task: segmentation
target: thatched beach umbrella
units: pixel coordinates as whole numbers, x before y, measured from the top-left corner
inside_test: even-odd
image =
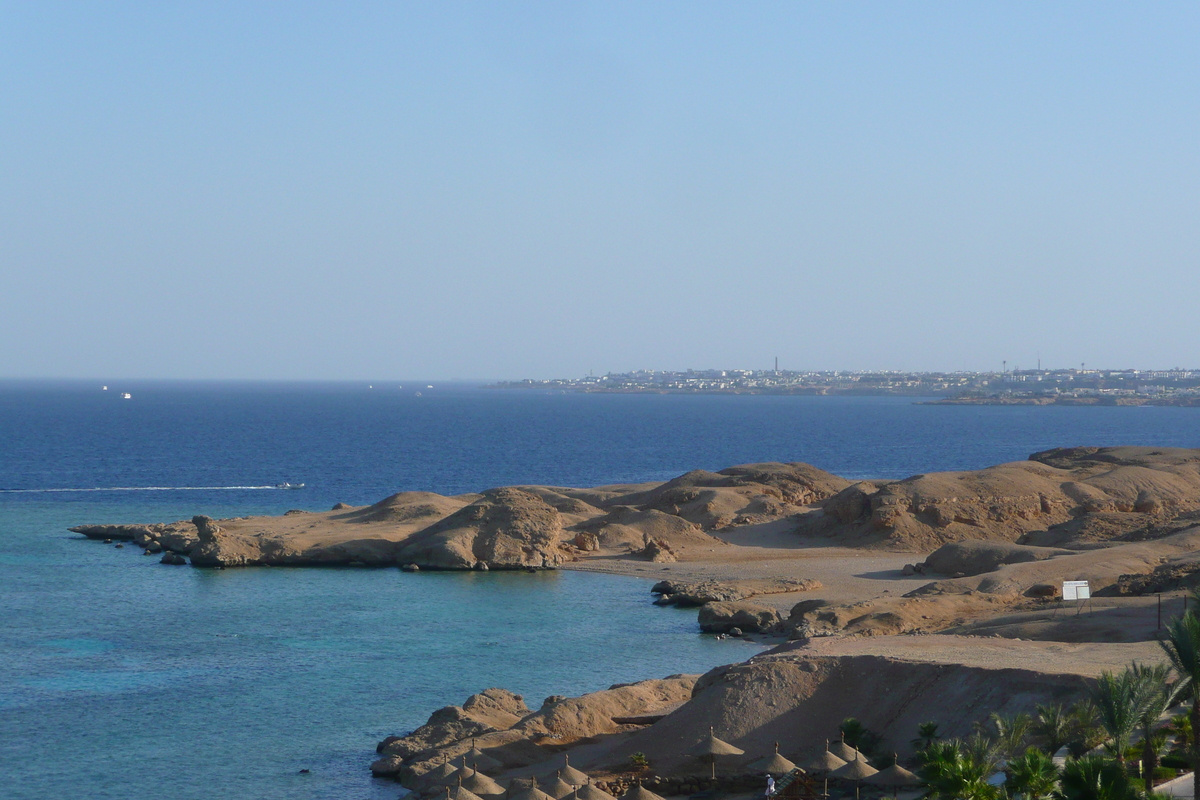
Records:
[[[825,750],[818,755],[806,760],[800,762],[799,766],[807,770],[815,772],[828,772],[844,766],[847,762],[832,753],[829,746],[829,742],[827,739]]]
[[[848,780],[859,781],[878,773],[878,770],[870,766],[866,761],[860,757],[829,773],[830,777],[834,777]]]
[[[585,773],[571,766],[569,762],[569,754],[564,753],[563,766],[557,772],[557,777],[572,786],[582,787],[588,784],[590,780],[589,776]]]
[[[536,778],[533,778],[531,786],[518,792],[511,797],[510,800],[557,800],[538,788]]]
[[[779,744],[777,741],[774,746],[774,754],[758,759],[747,766],[755,772],[763,772],[775,774],[781,774],[790,772],[795,769],[800,769],[796,764],[779,754]],[[800,772],[805,772],[802,768]]]
[[[859,783],[866,778],[875,775],[878,771],[861,758],[861,752],[858,757],[839,768],[830,772],[828,776],[853,781],[855,785],[857,799],[859,792]]]
[[[710,734],[689,752],[690,754],[698,756],[705,760],[709,760],[712,766],[712,778],[715,778],[715,765],[717,756],[743,755],[745,751],[730,744],[716,737],[713,729],[710,725]]]
[[[459,771],[457,767],[451,764],[444,758],[442,763],[432,770],[422,776],[436,783],[442,783],[449,779],[452,781],[455,774]]]
[[[828,774],[832,771],[845,766],[847,762],[835,755],[830,750],[828,738],[825,743],[825,750],[818,755],[801,763],[802,768],[815,772],[822,772],[826,773],[824,781],[824,796],[828,798]]]
[[[860,755],[859,751],[844,742],[844,732],[841,739],[829,748],[832,753],[847,763],[854,761]]]
[[[616,800],[616,798],[592,784],[590,780],[577,790],[574,797],[580,800]]]
[[[468,767],[457,768],[451,767],[451,772],[441,777],[435,779],[434,784],[442,786],[453,786],[460,781],[464,781],[471,777],[474,771]],[[444,772],[440,767],[436,772]]]
[[[639,778],[635,786],[631,787],[626,793],[622,795],[621,800],[664,800],[662,797],[643,787]]]
[[[917,786],[923,783],[919,776],[904,768],[898,762],[864,779],[865,782],[875,785],[894,788],[894,796],[897,796],[899,787],[906,787]]]
[[[560,770],[552,781],[542,788],[548,794],[556,800],[561,800],[574,792],[576,787],[562,779]]]
[[[476,770],[472,770],[470,777],[463,777],[462,786],[477,795],[484,798],[504,796],[505,788],[491,778]]]
[[[459,782],[453,789],[447,785],[446,790],[446,800],[483,800],[482,798],[463,787]]]
[[[461,767],[470,764],[474,769],[488,771],[500,768],[503,765],[499,761],[480,750],[475,745],[475,740],[472,738],[472,748],[467,752],[453,759],[451,763],[455,766]]]

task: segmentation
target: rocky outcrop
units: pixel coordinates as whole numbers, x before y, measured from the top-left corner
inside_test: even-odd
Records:
[[[72,532],[83,534],[89,538],[99,540],[110,539],[116,541],[132,541],[135,535],[147,535],[151,532],[149,525],[99,524],[97,525],[80,525],[68,528]]]
[[[999,541],[965,541],[945,544],[927,557],[919,572],[928,573],[932,572],[947,576],[971,576],[994,571],[1003,565],[1043,560],[1060,556],[1074,556],[1075,551],[1063,549],[1022,545]]]
[[[73,532],[80,533],[92,539],[122,541],[131,541],[143,548],[151,548],[156,545],[160,550],[167,550],[175,553],[186,554],[198,543],[198,535],[195,525],[189,521],[140,525],[105,524],[99,525],[82,525],[69,528]]]
[[[686,701],[691,695],[697,675],[675,675],[667,678],[619,685],[578,697],[549,696],[537,712],[530,713],[520,696],[501,689],[490,689],[468,699],[462,706],[448,706],[433,713],[428,722],[409,735],[388,737],[379,743],[376,750],[382,757],[370,766],[374,774],[382,776],[405,776],[413,786],[428,787],[423,775],[447,759],[453,759],[475,745],[509,769],[546,761],[550,753],[536,742],[550,739],[557,748],[628,729],[632,723],[621,721],[652,716],[657,719]]]
[[[761,524],[784,521],[804,538],[825,537],[846,545],[928,553],[948,543],[971,540],[1074,549],[1114,542],[1137,542],[1175,534],[1200,520],[1200,451],[1121,447],[1065,449],[1035,454],[1028,460],[967,472],[930,473],[896,481],[849,482],[805,464],[766,463],[736,466],[718,472],[692,471],[665,483],[576,489],[560,487],[511,487],[449,498],[426,492],[399,492],[371,506],[214,522],[202,538],[193,521],[158,525],[81,526],[74,529],[94,538],[132,540],[140,546],[194,555],[193,564],[205,566],[332,564],[416,565],[424,569],[549,569],[588,554],[625,555],[642,553],[651,560],[689,560],[693,554],[737,545],[742,530],[750,537],[764,533]],[[713,596],[694,603],[740,599],[745,597]]]
[[[629,494],[610,501],[610,505],[628,505],[660,511],[689,521],[707,530],[767,521],[799,512],[803,506],[830,497],[849,485],[848,481],[806,464],[765,463],[736,466],[715,473],[702,470],[693,471],[646,491]]]
[[[697,680],[691,701],[653,726],[635,734],[608,756],[613,763],[633,752],[643,752],[660,775],[697,768],[693,750],[713,726],[719,737],[750,753],[771,753],[774,742],[787,742],[789,756],[814,754],[823,751],[825,740],[836,732],[837,721],[853,715],[869,729],[886,733],[889,746],[904,755],[913,752],[908,738],[920,723],[935,719],[947,737],[970,735],[974,723],[984,720],[990,712],[1005,714],[1033,711],[1037,703],[1070,703],[1085,695],[1085,682],[1080,676],[1007,669],[991,669],[948,664],[921,663],[878,656],[811,657],[796,653],[783,653],[714,669]]]
[[[471,569],[481,562],[491,569],[554,568],[573,557],[563,545],[566,538],[559,513],[535,494],[515,488],[502,488],[488,491],[478,500],[414,535],[399,549],[398,558],[425,568],[448,569]]]
[[[1184,556],[1172,559],[1147,573],[1122,574],[1118,579],[1115,594],[1127,596],[1132,595],[1136,596],[1185,590],[1191,591],[1200,586],[1200,553],[1191,553]]]
[[[757,595],[809,591],[821,588],[820,581],[804,579],[774,579],[769,581],[743,582],[734,583],[711,580],[698,582],[666,580],[655,583],[650,590],[661,597],[655,602],[659,605],[700,606],[711,603],[729,603],[746,599]]]
[[[596,537],[597,549],[623,551],[635,551],[643,549],[649,540],[658,540],[673,549],[691,546],[723,547],[726,543],[706,533],[697,525],[682,518],[656,509],[646,509],[625,505],[611,506],[603,515],[575,524],[582,534]]]
[[[204,567],[242,566],[262,563],[262,550],[241,537],[226,534],[209,516],[197,515],[191,520],[197,530],[198,542],[188,555],[193,566]]]
[[[665,541],[655,538],[651,538],[640,553],[643,557],[652,562],[662,563],[678,561],[676,555]]]
[[[434,712],[425,724],[404,737],[391,737],[381,745],[380,752],[386,756],[395,756],[407,761],[423,753],[490,732],[508,729],[530,713],[521,696],[504,689],[492,688],[471,696],[460,706],[447,706]]]
[[[531,737],[550,736],[559,741],[573,741],[615,732],[622,727],[615,719],[646,714],[677,705],[690,698],[697,676],[693,675],[675,675],[661,680],[650,680],[619,686],[573,698],[560,698],[519,722],[513,729]]]
[[[1130,447],[1060,449],[1033,454],[1028,461],[1010,463],[970,472],[930,473],[892,482],[862,482],[849,486],[822,503],[822,514],[805,515],[800,524],[801,533],[828,536],[850,544],[886,546],[904,550],[932,550],[946,543],[965,540],[996,540],[1043,546],[1168,535],[1179,529],[1169,523],[1181,514],[1200,509],[1200,451]]]
[[[727,633],[736,628],[744,632],[764,633],[769,631],[783,621],[779,612],[773,608],[746,602],[709,602],[699,609],[698,620],[702,632]]]
[[[573,540],[574,546],[582,552],[594,552],[600,550],[599,538],[596,534],[588,532],[581,532],[576,534]]]

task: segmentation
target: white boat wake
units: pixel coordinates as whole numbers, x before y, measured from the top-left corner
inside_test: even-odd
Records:
[[[248,486],[191,486],[175,487],[161,486],[139,487],[107,487],[85,488],[54,488],[32,489],[0,489],[0,493],[69,493],[92,492],[123,492],[146,491],[228,491],[251,490],[271,490],[291,488],[285,485],[272,485]]]

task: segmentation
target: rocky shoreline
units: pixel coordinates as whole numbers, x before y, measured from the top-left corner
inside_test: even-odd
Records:
[[[1065,575],[1090,581],[1095,596],[1147,595],[1151,587],[1186,587],[1200,574],[1195,528],[1200,521],[1200,450],[1122,447],[1058,449],[1035,454],[1028,460],[968,472],[923,474],[899,481],[848,481],[805,464],[755,464],[712,472],[694,471],[666,483],[580,488],[523,486],[450,497],[424,492],[401,492],[365,508],[339,504],[328,512],[291,511],[281,516],[214,520],[205,516],[171,523],[82,525],[71,529],[93,539],[132,542],[166,563],[210,567],[358,565],[423,570],[534,570],[566,568],[615,572],[654,580],[659,605],[697,606],[704,631],[755,633],[784,637],[970,630],[979,618],[1035,613]]]
[[[476,759],[490,780],[514,792],[534,779],[546,787],[564,767],[581,770],[601,789],[618,794],[638,781],[667,797],[717,788],[734,793],[762,786],[761,762],[778,742],[780,754],[801,763],[820,753],[827,739],[837,737],[837,726],[847,715],[886,735],[886,745],[903,758],[912,754],[911,733],[933,716],[946,736],[966,736],[992,712],[1012,714],[1033,710],[1037,704],[1068,704],[1083,697],[1090,678],[1135,658],[1156,659],[1156,645],[1079,645],[1069,649],[1069,663],[1047,643],[948,636],[902,637],[877,655],[857,641],[794,642],[741,663],[716,668],[702,676],[681,675],[613,687],[577,697],[547,697],[535,711],[526,707],[523,697],[502,689],[490,689],[433,713],[426,724],[406,736],[390,736],[379,743],[371,771],[378,777],[396,779],[418,795],[436,798],[448,782],[446,764],[462,766]],[[709,765],[695,754],[710,729],[745,753],[720,761],[719,775],[709,777]]]
[[[917,724],[933,709],[958,708],[941,720],[946,735],[965,735],[986,713],[1025,713],[1036,703],[1072,702],[1101,669],[1119,669],[1134,659],[1156,662],[1159,593],[1169,611],[1175,593],[1200,586],[1200,450],[1090,447],[1045,451],[1026,460],[969,472],[924,474],[897,481],[848,481],[804,464],[762,464],[688,473],[665,483],[590,488],[510,487],[454,497],[417,492],[396,494],[370,506],[224,520],[202,517],[166,524],[77,526],[85,537],[136,546],[199,567],[355,565],[421,570],[594,570],[645,578],[657,604],[697,608],[699,629],[718,635],[753,635],[779,644],[773,651],[701,676],[671,676],[569,698],[551,697],[534,711],[518,696],[497,688],[436,712],[422,729],[382,741],[373,771],[431,797],[443,789],[431,772],[476,748],[498,762],[495,780],[549,779],[563,756],[615,790],[638,778],[671,793],[707,786],[691,752],[709,727],[748,755],[724,766],[728,789],[778,740],[789,758],[811,754],[845,716],[855,716],[882,734],[902,757]],[[1087,580],[1102,613],[1058,612],[1063,580]]]
[[[929,473],[898,481],[849,481],[805,464],[751,464],[715,472],[693,471],[665,483],[575,488],[532,486],[506,487],[451,498],[426,492],[402,492],[365,507],[336,506],[330,512],[291,511],[281,516],[214,520],[204,516],[162,525],[81,525],[70,529],[92,538],[130,540],[147,549],[157,548],[188,556],[193,566],[208,567],[352,564],[415,566],[420,569],[545,569],[597,558],[637,560],[663,564],[695,560],[751,540],[770,525],[792,533],[789,549],[824,544],[925,554],[947,543],[982,539],[1042,547],[1077,547],[1093,543],[1157,537],[1185,527],[1200,510],[1200,458],[1192,450],[1125,447],[1060,449],[1032,455],[1029,460],[960,473]]]

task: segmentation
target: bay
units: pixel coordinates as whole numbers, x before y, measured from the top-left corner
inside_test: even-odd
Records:
[[[296,384],[129,383],[103,391],[93,382],[0,382],[0,762],[12,798],[79,795],[97,798],[391,798],[400,787],[371,779],[366,770],[377,739],[415,727],[435,708],[496,684],[524,693],[534,707],[548,694],[574,694],[629,680],[703,669],[749,656],[755,648],[698,634],[694,612],[652,607],[643,580],[565,571],[535,574],[403,574],[393,569],[256,569],[213,571],[163,566],[137,552],[82,540],[64,529],[80,522],[166,521],[203,513],[218,517],[369,503],[395,491],[419,489],[451,494],[522,483],[580,486],[668,479],[683,472],[765,460],[805,461],[850,478],[896,478],[933,470],[980,468],[1055,446],[1129,444],[1200,447],[1200,414],[1195,409],[923,406],[904,398],[635,395],[589,395],[490,390],[458,383]],[[302,491],[216,487],[269,487],[285,481],[306,483]]]

